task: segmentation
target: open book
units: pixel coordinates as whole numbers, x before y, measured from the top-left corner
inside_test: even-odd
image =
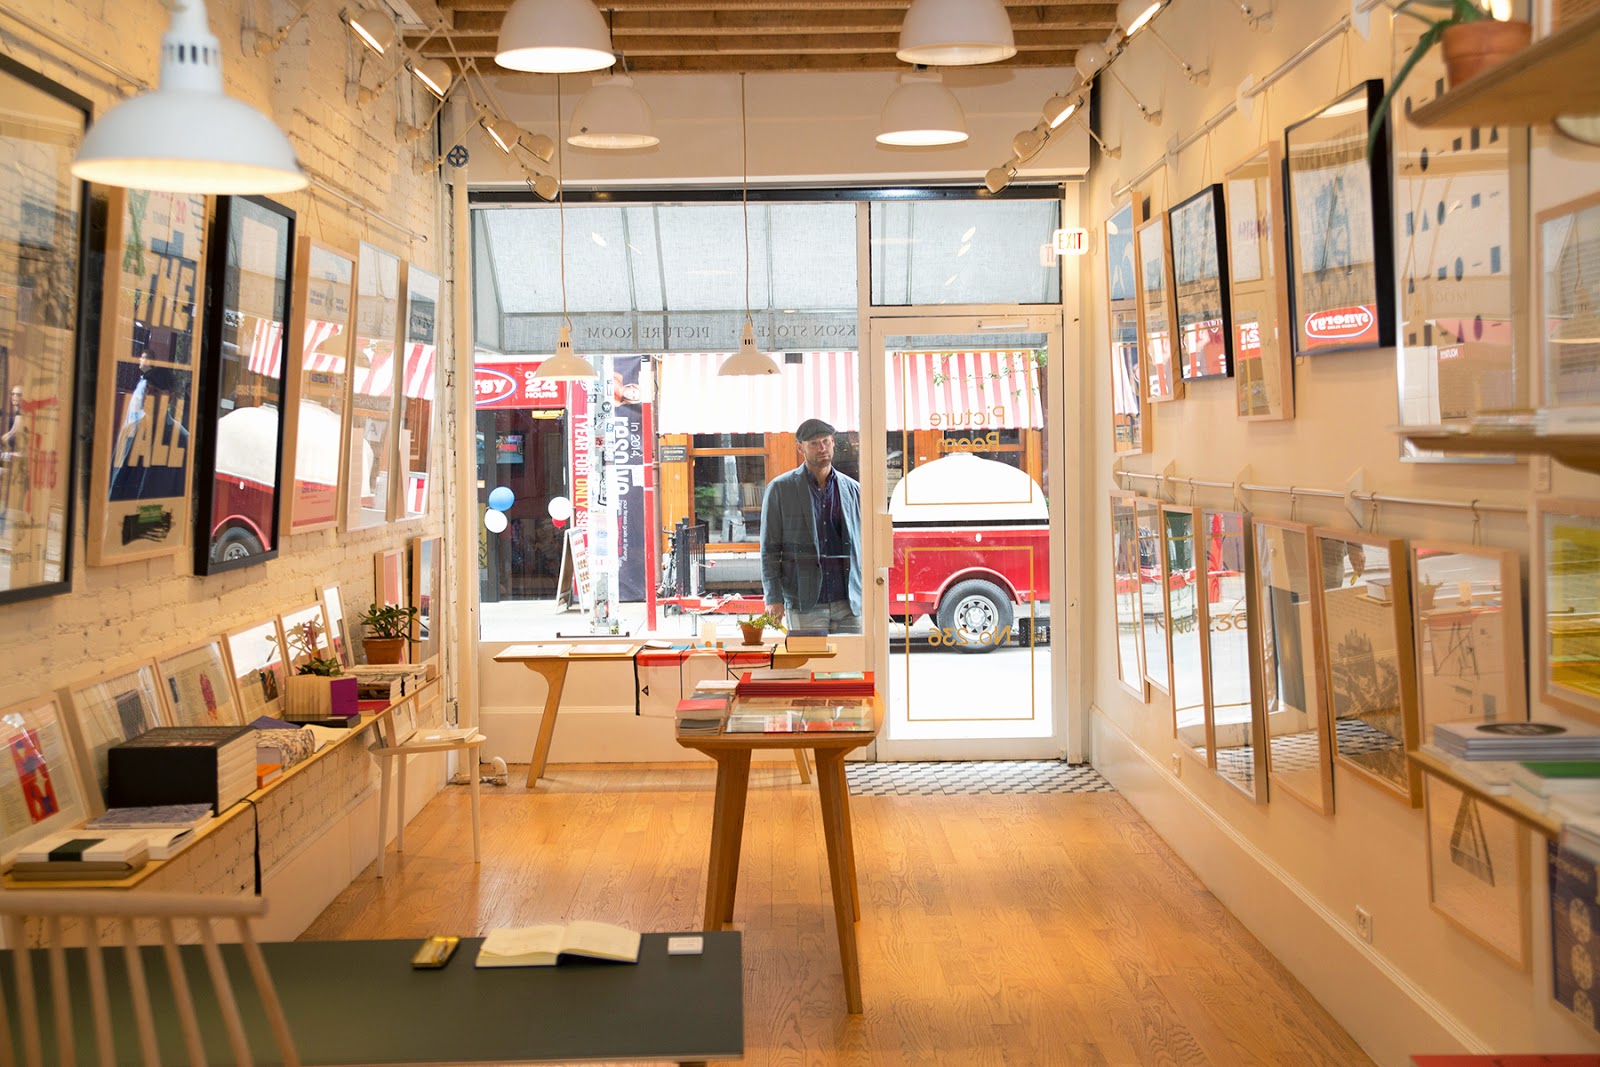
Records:
[[[564,925],[546,925],[492,930],[483,941],[476,962],[477,967],[547,966],[556,964],[561,956],[569,955],[621,962],[637,962],[641,937],[638,932],[603,922],[577,920]]]

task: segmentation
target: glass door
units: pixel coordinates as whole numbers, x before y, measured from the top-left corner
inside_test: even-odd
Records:
[[[1065,605],[1060,491],[1051,499],[1048,369],[1061,353],[1059,316],[1012,314],[996,321],[969,316],[941,318],[873,318],[866,350],[874,410],[863,412],[862,454],[863,494],[875,534],[867,616],[877,627],[872,649],[887,715],[877,754],[887,759],[1046,758],[1061,755],[1065,716],[1057,711],[1063,636],[1052,632],[1052,601]]]

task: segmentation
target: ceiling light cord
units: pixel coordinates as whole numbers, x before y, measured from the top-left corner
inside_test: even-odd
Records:
[[[742,158],[742,205],[745,252],[745,288],[746,322],[753,325],[750,292],[750,245],[748,215],[748,138],[746,100],[746,75],[741,71],[740,81],[741,154]]]
[[[564,155],[562,149],[563,138],[559,136],[562,120],[562,103],[561,76],[556,74],[557,117],[556,158],[556,176],[559,183],[558,192],[558,212],[560,232],[559,247],[560,278],[563,321],[570,330],[572,325],[568,312],[565,270],[564,182]]]

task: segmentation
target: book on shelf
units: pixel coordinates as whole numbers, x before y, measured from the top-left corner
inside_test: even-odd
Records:
[[[256,731],[246,726],[226,727],[184,726],[155,728],[107,749],[109,807],[207,803],[218,813],[255,790]]]
[[[257,762],[279,763],[289,767],[312,755],[316,748],[316,740],[310,732],[297,725],[284,720],[263,715],[250,724],[257,732]]]
[[[774,727],[778,732],[868,731],[874,728],[874,708],[871,698],[852,696],[810,696],[793,697],[748,697],[740,699],[738,713],[774,718],[787,715],[792,717],[793,724],[787,727]]]
[[[704,718],[725,713],[729,703],[725,695],[705,697],[693,697],[682,699],[677,704],[675,713],[678,718]]]
[[[799,669],[795,670],[759,670],[743,672],[736,690],[740,696],[835,695],[870,696],[875,693],[875,674],[871,671],[814,672]]]
[[[828,651],[828,635],[826,629],[801,629],[791,628],[785,635],[784,650],[788,652],[803,653],[824,653]]]
[[[284,764],[276,762],[257,762],[256,767],[256,788],[259,789],[283,776]]]
[[[468,740],[478,733],[476,726],[460,726],[438,725],[439,726],[419,727],[409,739],[409,743],[442,743]]]
[[[737,680],[729,678],[721,679],[707,679],[696,683],[692,695],[696,697],[718,693],[731,694],[735,691],[738,684]]]
[[[1450,755],[1470,760],[1579,760],[1600,759],[1600,728],[1577,722],[1492,721],[1468,720],[1459,722],[1438,723],[1433,727],[1432,745]]]
[[[102,830],[194,829],[204,825],[212,818],[211,805],[202,803],[111,808],[85,823],[85,829]]]
[[[476,967],[552,966],[562,958],[572,956],[636,964],[641,937],[639,933],[620,926],[589,920],[575,920],[564,925],[545,925],[491,930],[483,941],[476,960]]]
[[[22,880],[69,879],[94,879],[111,880],[127,876],[142,868],[150,859],[148,843],[134,831],[95,832],[78,829],[49,834],[25,846],[17,852],[7,873]]]
[[[695,718],[681,717],[677,719],[676,727],[679,734],[715,734],[721,729],[724,720],[721,716],[704,718]]]

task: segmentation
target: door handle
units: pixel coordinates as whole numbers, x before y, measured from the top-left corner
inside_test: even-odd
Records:
[[[876,585],[880,587],[885,587],[888,582],[888,567],[878,568],[874,581]]]

